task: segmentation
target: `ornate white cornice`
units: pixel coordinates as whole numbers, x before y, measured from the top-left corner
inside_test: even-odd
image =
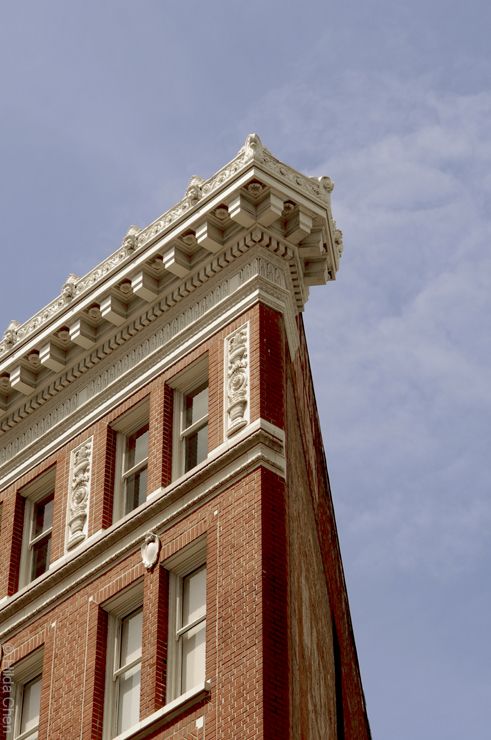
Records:
[[[107,413],[119,403],[179,360],[260,300],[283,314],[290,351],[295,352],[298,341],[289,265],[284,246],[271,239],[270,249],[252,242],[253,246],[215,276],[199,290],[184,298],[169,314],[165,321],[148,322],[122,341],[104,344],[100,350],[87,356],[85,368],[80,367],[49,402],[31,411],[30,417],[21,424],[12,426],[0,439],[0,489],[7,485]]]
[[[0,344],[0,434],[14,427],[154,320],[200,289],[253,245],[262,244],[288,261],[290,273],[289,289],[297,311],[301,311],[307,299],[309,287],[335,278],[342,249],[341,233],[335,229],[330,206],[332,183],[329,178],[309,178],[277,160],[261,143],[257,135],[251,133],[235,158],[207,181],[193,177],[184,197],[177,205],[144,229],[130,227],[119,249],[84,277],[69,275],[60,296],[24,324],[10,323]]]

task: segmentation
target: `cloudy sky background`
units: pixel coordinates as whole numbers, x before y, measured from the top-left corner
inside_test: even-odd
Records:
[[[490,329],[491,71],[489,41],[491,6],[481,1],[429,0],[258,1],[88,0],[3,3],[0,13],[0,210],[2,223],[0,314],[3,327],[13,318],[23,321],[58,294],[69,271],[82,275],[117,247],[130,224],[145,225],[181,198],[191,174],[208,176],[236,154],[247,133],[255,130],[278,157],[309,174],[327,174],[334,179],[333,210],[346,242],[337,283],[313,289],[305,315],[359,655],[373,734],[377,740],[488,740],[491,726],[490,554],[491,500],[489,487]]]

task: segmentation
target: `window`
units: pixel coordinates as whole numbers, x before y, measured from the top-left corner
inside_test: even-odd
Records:
[[[206,617],[206,566],[202,567],[180,579],[180,584],[176,625],[176,638],[178,645],[178,662],[180,666],[180,693],[184,693],[205,680],[205,639]]]
[[[206,382],[183,396],[181,422],[181,438],[184,449],[184,472],[186,472],[207,458],[208,448],[208,383]]]
[[[18,698],[16,695],[16,717],[14,735],[15,740],[33,740],[38,738],[38,733],[40,709],[41,683],[42,676],[40,674],[17,688]]]
[[[34,740],[38,738],[42,677],[42,651],[36,651],[13,668],[14,704],[14,711],[13,732],[8,736],[15,740]]]
[[[115,734],[118,735],[138,723],[139,717],[142,646],[142,621],[143,611],[140,607],[119,621],[117,633],[117,644],[115,652],[115,662],[113,675],[115,706],[114,718],[115,722]]]
[[[199,541],[191,548],[187,548],[185,555],[179,554],[177,561],[166,564],[171,566],[169,596],[169,639],[168,652],[169,656],[167,682],[167,701],[171,701],[204,683],[206,676],[206,566],[204,562],[203,542]]]
[[[143,590],[141,582],[138,586],[120,594],[105,607],[110,613],[108,625],[108,638],[104,734],[105,739],[113,738],[139,723],[141,674],[143,610],[142,606]]]
[[[20,494],[26,498],[25,505],[23,547],[21,562],[20,576],[21,586],[26,585],[46,572],[50,565],[53,516],[54,492],[55,479],[54,470],[51,470],[24,489]]]
[[[144,426],[126,437],[123,458],[122,483],[124,506],[125,515],[140,505],[146,500],[147,486],[148,446],[148,424]]]
[[[175,391],[175,432],[174,436],[175,450],[173,468],[174,478],[189,471],[207,458],[208,452],[208,376],[207,367],[201,361],[198,365],[185,372],[178,378]]]
[[[115,521],[138,507],[146,500],[147,490],[148,446],[149,433],[148,418],[148,403],[140,405],[124,416],[113,426],[118,433],[117,441],[116,458],[115,492],[113,517]]]

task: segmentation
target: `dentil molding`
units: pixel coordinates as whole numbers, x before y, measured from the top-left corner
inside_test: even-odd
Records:
[[[223,276],[216,275],[204,297],[190,296],[184,301],[180,313],[172,312],[173,318],[156,329],[151,325],[143,329],[123,346],[117,346],[113,355],[105,357],[100,367],[96,366],[59,394],[58,404],[54,398],[44,407],[32,413],[32,422],[18,431],[14,428],[3,436],[0,447],[1,487],[6,485],[109,411],[123,399],[163,371],[259,300],[283,313],[291,347],[299,346],[295,321],[295,308],[292,302],[288,264],[281,257],[257,246],[253,251],[242,255],[241,260],[230,266]]]
[[[323,213],[327,227],[326,239],[330,242],[334,272],[342,252],[342,235],[336,226],[331,214],[330,195],[334,187],[330,177],[308,177],[275,158],[269,150],[265,148],[257,134],[250,134],[234,159],[207,180],[197,177],[192,179],[181,201],[144,229],[132,225],[117,250],[82,278],[70,273],[62,287],[60,295],[31,318],[22,324],[14,320],[9,323],[0,342],[0,360],[13,352],[30,338],[38,334],[42,328],[67,312],[73,310],[73,306],[116,273],[133,263],[148,246],[160,241],[170,229],[195,213],[204,218],[207,204],[213,204],[216,195],[240,179],[240,175],[247,171],[267,174],[276,191],[286,187],[293,194],[297,193],[306,202],[310,202],[318,213]],[[214,211],[216,218],[222,218],[218,212],[222,208],[225,214],[229,213],[239,225],[248,225],[251,221],[251,202],[247,203],[240,197]],[[280,204],[275,190],[267,215],[258,216],[267,225],[283,215],[282,210],[292,206],[285,193],[286,200]],[[195,232],[199,243],[214,252],[217,229],[216,220],[209,230]],[[253,180],[247,184],[248,195],[263,208],[260,197],[266,184]],[[172,265],[168,268],[179,277],[185,269],[186,254],[171,259]],[[18,388],[29,387],[29,379],[16,384]],[[111,313],[111,320],[117,320],[118,310]],[[189,239],[189,235],[183,234],[183,240]],[[304,220],[310,218],[303,213]]]
[[[123,345],[127,346],[127,359],[122,361],[133,365],[174,338],[178,334],[195,323],[239,286],[256,274],[289,290],[294,297],[300,292],[299,267],[294,251],[286,244],[268,234],[266,230],[256,228],[229,247],[223,254],[211,260],[210,264],[199,269],[178,287],[166,294],[157,302],[138,315],[123,328],[115,331],[95,349],[85,354],[78,363],[61,373],[51,382],[16,408],[0,422],[0,438],[34,412]],[[261,245],[272,255],[277,255],[288,262],[288,278],[283,265],[275,264],[265,256],[249,262],[237,269],[230,285],[228,279],[216,280],[231,263],[241,264],[240,256]],[[78,404],[77,396],[72,393],[69,398],[55,406],[50,403],[50,410],[44,417],[34,434],[44,434],[51,422],[56,423],[74,411]],[[132,352],[128,344],[130,338],[141,334],[144,329],[166,313],[175,316],[151,334],[145,344],[140,344]],[[198,292],[200,287],[206,285],[206,290],[199,299],[189,304],[187,309],[176,314],[171,309],[183,304],[190,295]],[[83,394],[83,401],[88,400],[96,391],[90,382]],[[3,439],[0,448],[0,466],[5,460],[1,450],[6,443]],[[106,371],[106,375],[118,372],[113,368]]]

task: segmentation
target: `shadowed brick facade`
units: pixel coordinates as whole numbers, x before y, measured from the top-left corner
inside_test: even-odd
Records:
[[[2,738],[106,740],[110,738],[304,739],[370,738],[301,313],[311,287],[335,278],[342,250],[341,233],[335,228],[330,209],[331,180],[306,177],[277,161],[252,134],[236,158],[206,182],[194,177],[182,201],[150,226],[130,229],[119,250],[84,278],[69,277],[61,295],[23,326],[11,322],[0,345],[0,490],[2,559],[0,565],[0,637],[2,644]],[[133,617],[131,659],[122,658]],[[195,586],[205,566],[206,596]],[[207,387],[207,409],[197,406]]]

